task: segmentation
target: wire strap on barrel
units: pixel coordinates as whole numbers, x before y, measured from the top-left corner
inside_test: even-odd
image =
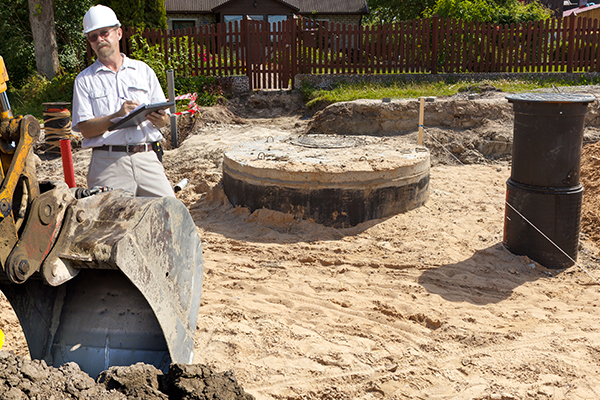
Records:
[[[70,139],[74,137],[72,133],[71,126],[70,113],[68,109],[49,109],[43,112],[44,119],[45,141],[47,145],[46,151],[60,152],[60,139]]]

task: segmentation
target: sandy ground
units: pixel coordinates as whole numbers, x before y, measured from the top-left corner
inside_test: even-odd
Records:
[[[220,186],[222,153],[243,141],[305,132],[311,119],[301,112],[263,113],[261,108],[229,121],[213,120],[201,114],[177,149],[166,151],[164,164],[172,184],[186,177],[191,183],[177,195],[188,207],[203,241],[204,285],[195,344],[194,363],[205,364],[217,371],[233,370],[241,386],[258,400],[436,399],[600,399],[600,302],[600,272],[597,221],[597,199],[593,190],[586,194],[578,264],[565,270],[548,270],[524,256],[515,256],[502,246],[506,183],[511,171],[509,157],[462,157],[472,163],[461,164],[435,146],[430,137],[446,137],[449,147],[456,149],[456,138],[470,138],[493,132],[509,138],[514,126],[509,118],[460,131],[447,127],[427,127],[425,144],[432,146],[430,197],[423,207],[388,218],[368,221],[351,228],[335,229],[271,210],[250,211],[232,207]],[[25,354],[27,349],[18,323],[6,300],[1,301],[0,326],[8,337],[3,349]],[[591,142],[584,156],[585,178],[595,180],[600,151]],[[77,184],[84,185],[90,154],[89,149],[74,153]],[[63,171],[59,160],[42,161],[38,168],[41,178],[60,179]],[[598,133],[592,123],[586,127],[587,138]],[[404,133],[407,139],[416,140],[416,128]],[[498,98],[498,107],[506,107],[503,97]]]

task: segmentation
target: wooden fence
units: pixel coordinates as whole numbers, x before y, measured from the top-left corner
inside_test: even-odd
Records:
[[[249,77],[252,88],[288,88],[295,74],[363,74],[501,72],[600,72],[600,27],[597,19],[573,17],[507,25],[468,22],[446,18],[421,19],[377,26],[344,25],[306,19],[283,21],[273,25],[263,21],[246,21],[209,25],[183,31],[147,30],[140,33],[150,44],[159,46],[164,62],[172,66],[178,76],[210,75],[215,76],[244,75]],[[134,30],[126,27],[121,45],[123,53],[131,54]]]

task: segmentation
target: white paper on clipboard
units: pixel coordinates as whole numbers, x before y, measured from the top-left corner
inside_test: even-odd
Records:
[[[116,122],[107,129],[112,132],[113,130],[136,126],[147,120],[145,116],[152,112],[166,109],[174,105],[174,101],[168,101],[166,102],[157,103],[149,104],[143,104],[137,107],[126,116]]]

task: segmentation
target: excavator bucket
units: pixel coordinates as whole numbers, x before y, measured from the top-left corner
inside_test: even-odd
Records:
[[[202,289],[203,271],[201,242],[195,225],[186,207],[176,198],[151,198],[135,197],[121,190],[109,191],[97,189],[69,188],[64,182],[38,183],[32,158],[32,148],[40,133],[39,123],[31,116],[13,116],[5,93],[7,76],[0,56],[0,288],[11,304],[21,324],[32,359],[44,359],[48,365],[59,366],[68,362],[75,362],[93,378],[111,366],[124,366],[142,362],[153,365],[166,372],[170,363],[191,363],[193,359],[193,346]]]
[[[58,366],[73,360],[93,378],[111,366],[144,362],[166,371],[171,362],[192,363],[193,345],[201,294],[203,272],[201,244],[195,224],[184,205],[174,198],[139,198],[127,196],[123,191],[112,191],[77,200],[67,207],[60,232],[39,273],[21,284],[1,284],[0,288],[9,300],[22,326],[33,359],[43,359],[50,365]],[[11,256],[32,243],[22,240],[17,244]],[[65,185],[61,192],[69,193]]]

